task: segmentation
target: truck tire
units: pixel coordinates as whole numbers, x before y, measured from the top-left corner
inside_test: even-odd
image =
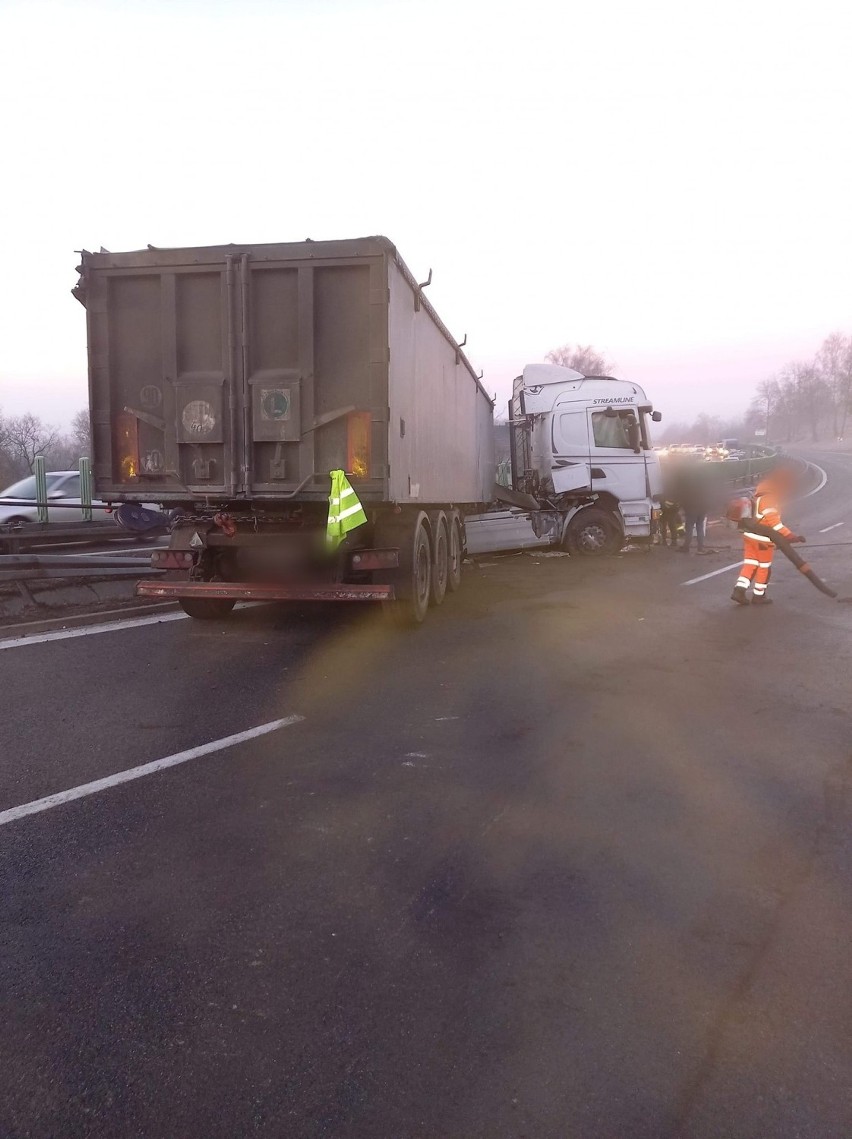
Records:
[[[582,556],[601,556],[615,554],[622,548],[623,540],[619,526],[609,513],[599,508],[588,507],[579,511],[571,520],[567,526],[564,543],[570,553]]]
[[[447,517],[442,510],[430,516],[430,520],[432,528],[432,562],[430,596],[430,604],[437,607],[442,604],[447,591],[449,571],[449,537]]]
[[[447,579],[447,589],[451,592],[455,592],[461,584],[461,568],[464,551],[461,520],[457,512],[453,511],[449,518],[448,572]]]
[[[179,605],[188,616],[200,620],[220,620],[226,618],[231,612],[235,605],[235,599],[187,597],[179,599]]]
[[[433,561],[428,519],[423,511],[407,519],[394,520],[391,527],[381,532],[381,544],[396,545],[400,551],[400,567],[394,572],[392,580],[395,588],[396,601],[385,603],[385,613],[394,624],[416,626],[422,623],[428,611],[430,600]]]

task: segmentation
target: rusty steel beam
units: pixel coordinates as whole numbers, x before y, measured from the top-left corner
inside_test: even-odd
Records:
[[[263,583],[152,581],[139,581],[136,590],[138,596],[171,598],[194,597],[264,601],[283,600],[306,601],[385,601],[395,599],[393,585],[339,584],[314,585],[302,584],[289,586]]]

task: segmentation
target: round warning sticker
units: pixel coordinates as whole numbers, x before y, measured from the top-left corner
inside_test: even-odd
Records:
[[[289,418],[290,402],[290,390],[280,388],[274,389],[264,389],[261,394],[261,413],[263,418],[267,420],[280,420]]]
[[[216,425],[216,420],[213,407],[207,401],[195,400],[185,406],[181,417],[183,425],[188,434],[198,437],[207,435],[213,431]]]

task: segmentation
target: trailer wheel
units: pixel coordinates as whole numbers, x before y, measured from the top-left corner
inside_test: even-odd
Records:
[[[450,592],[455,592],[461,584],[461,568],[463,556],[463,545],[461,523],[458,513],[452,512],[449,521],[449,538],[447,587]]]
[[[605,511],[594,507],[588,507],[578,512],[569,522],[565,537],[565,544],[570,552],[583,556],[601,556],[617,553],[621,548],[623,541],[619,528],[612,516]]]
[[[397,545],[400,551],[400,565],[391,578],[395,588],[396,600],[384,604],[384,610],[391,623],[408,626],[422,624],[429,608],[433,562],[428,520],[426,514],[421,512],[412,518],[395,520],[381,531],[380,544]]]
[[[235,605],[235,599],[219,598],[208,598],[188,597],[179,599],[179,605],[188,616],[200,620],[218,620],[226,618],[231,612]]]
[[[432,550],[433,558],[431,575],[430,604],[434,606],[440,606],[445,598],[448,584],[449,568],[449,542],[447,516],[441,511],[431,516],[432,528]]]

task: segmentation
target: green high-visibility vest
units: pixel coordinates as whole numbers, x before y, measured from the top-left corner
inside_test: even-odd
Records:
[[[348,481],[343,470],[330,471],[331,481],[327,527],[327,545],[330,550],[335,550],[348,532],[367,522],[366,514],[354,490]]]

